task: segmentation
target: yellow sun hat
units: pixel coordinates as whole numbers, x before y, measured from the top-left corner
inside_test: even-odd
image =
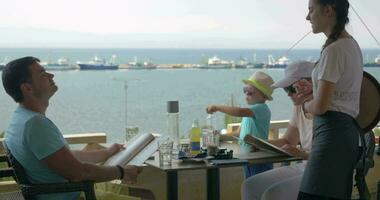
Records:
[[[269,100],[273,100],[272,96],[273,90],[273,89],[271,86],[274,82],[272,78],[270,76],[265,73],[261,71],[257,71],[248,79],[242,79],[243,83],[248,84],[253,86],[263,93],[267,98]]]

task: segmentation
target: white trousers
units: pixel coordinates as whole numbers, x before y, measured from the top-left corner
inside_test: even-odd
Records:
[[[241,192],[242,200],[273,200],[284,199],[288,200],[297,199],[297,198],[302,177],[306,165],[306,161],[302,163],[299,163],[288,166],[279,167],[256,175],[245,180],[242,185]]]

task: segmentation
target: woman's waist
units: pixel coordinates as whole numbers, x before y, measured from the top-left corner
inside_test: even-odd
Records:
[[[324,113],[319,115],[315,115],[314,118],[330,118],[335,120],[338,119],[346,121],[351,121],[355,120],[353,116],[345,112],[340,111],[331,109],[329,109]]]

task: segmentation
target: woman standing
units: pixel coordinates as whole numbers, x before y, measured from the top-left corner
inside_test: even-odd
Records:
[[[354,119],[358,114],[359,110],[359,100],[363,71],[362,54],[359,46],[350,34],[345,30],[345,26],[349,21],[348,17],[349,3],[347,0],[309,0],[309,12],[306,19],[311,23],[313,33],[324,33],[327,38],[322,50],[320,58],[314,69],[312,74],[313,86],[306,82],[302,82],[296,86],[300,95],[306,95],[313,92],[313,100],[303,104],[305,111],[314,114],[313,141],[312,148],[307,167],[305,170],[298,198],[311,200],[316,199],[351,199],[353,172],[359,156],[359,138],[360,131]]]

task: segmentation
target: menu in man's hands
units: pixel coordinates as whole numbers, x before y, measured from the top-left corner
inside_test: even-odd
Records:
[[[148,133],[150,134],[139,134],[133,138],[125,145],[125,149],[122,150],[111,157],[104,163],[104,165],[109,166],[113,166],[117,165],[124,166],[128,164],[129,165],[141,165],[158,149],[158,145],[157,140],[153,135],[153,134]]]
[[[244,142],[248,144],[250,144],[260,149],[264,149],[270,151],[281,154],[282,155],[291,156],[292,158],[292,155],[291,155],[285,151],[278,147],[270,143],[265,140],[259,138],[251,135],[246,135],[244,138]]]

